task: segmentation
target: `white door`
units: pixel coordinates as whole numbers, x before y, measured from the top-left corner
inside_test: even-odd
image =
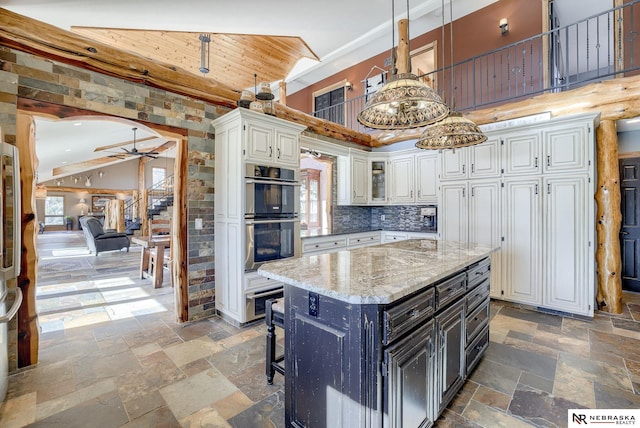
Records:
[[[432,203],[437,202],[438,194],[438,171],[439,159],[437,154],[416,155],[416,176],[417,189],[416,202],[421,203]]]
[[[250,161],[254,161],[260,163],[270,163],[274,155],[273,138],[273,131],[272,127],[249,121],[246,121],[246,145],[245,160]]]
[[[501,241],[501,227],[500,182],[497,180],[487,180],[483,181],[469,182],[469,242],[485,245],[493,248],[500,247]],[[491,296],[499,298],[502,296],[500,253],[499,251],[491,255],[491,276],[490,280]]]
[[[504,173],[508,175],[525,174],[537,174],[541,172],[541,132],[536,130],[524,132],[516,134],[507,135],[502,138],[503,143],[504,161]]]
[[[411,203],[415,201],[413,187],[414,189],[414,160],[413,156],[402,156],[404,157],[393,158],[390,162],[390,171],[391,173],[389,183],[391,192],[390,195],[390,201],[392,204]]]
[[[368,174],[367,161],[365,157],[352,156],[351,161],[351,173],[352,195],[351,204],[366,204],[368,199],[368,194],[367,190],[368,184]]]
[[[545,179],[544,183],[545,197],[544,251],[545,265],[544,307],[572,313],[588,315],[590,310],[589,289],[593,284],[589,282],[588,267],[589,246],[588,219],[589,208],[585,196],[589,178],[585,177],[557,177]]]
[[[558,126],[544,131],[545,152],[544,169],[544,173],[573,171],[581,169],[587,172],[588,164],[588,154],[586,141],[588,141],[589,133],[589,125],[585,124],[572,124],[570,125]]]
[[[276,129],[275,134],[276,145],[275,160],[278,165],[295,167],[299,167],[300,157],[299,140],[298,135],[294,133],[290,133]]]
[[[457,180],[467,178],[467,166],[466,168],[468,148],[460,148],[462,149],[444,150],[441,155],[441,180]]]
[[[502,280],[504,291],[504,299],[537,305],[541,303],[542,282],[541,243],[542,239],[541,192],[541,181],[538,177],[524,179],[508,179],[504,181],[504,189],[502,202],[504,221],[504,240],[501,247],[503,275]]]
[[[494,136],[489,138],[486,142],[468,148],[469,152],[469,157],[470,169],[469,174],[470,178],[479,178],[498,177],[501,173],[500,168],[501,164],[500,147],[500,142],[499,138]]]
[[[467,186],[466,182],[441,183],[441,199],[440,217],[439,222],[443,240],[467,242],[468,217]]]

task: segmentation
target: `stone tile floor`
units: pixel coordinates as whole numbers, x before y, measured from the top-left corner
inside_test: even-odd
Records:
[[[8,395],[0,410],[0,427],[228,427],[251,428],[284,426],[284,400],[282,376],[277,375],[273,386],[266,385],[264,374],[264,328],[261,323],[238,329],[217,318],[182,324],[173,321],[173,290],[167,286],[155,291],[148,281],[137,279],[139,252],[133,247],[131,253],[110,252],[97,257],[84,254],[82,236],[70,232],[39,235],[40,267],[37,298],[41,329],[39,365],[11,374]],[[501,302],[491,302],[491,344],[483,360],[435,425],[442,427],[473,427],[566,426],[568,408],[640,408],[640,294],[624,293],[625,312],[617,317],[598,312],[593,320],[545,314]]]

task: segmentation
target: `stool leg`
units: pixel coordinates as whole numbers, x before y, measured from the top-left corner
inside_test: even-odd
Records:
[[[275,327],[272,322],[271,301],[267,305],[265,312],[265,318],[267,326],[266,343],[266,372],[267,382],[269,385],[273,384],[273,380],[275,373],[273,366],[273,361],[275,361],[276,343]]]

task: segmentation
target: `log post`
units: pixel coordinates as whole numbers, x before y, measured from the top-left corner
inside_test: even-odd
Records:
[[[38,261],[36,249],[37,213],[35,205],[35,172],[38,166],[38,162],[35,151],[35,126],[32,115],[18,114],[16,121],[16,145],[18,149],[20,158],[21,200],[22,217],[21,228],[22,236],[21,269],[18,278],[18,284],[23,294],[23,301],[18,312],[18,336],[17,348],[18,369],[38,363],[39,330],[36,306],[36,284]]]
[[[174,167],[174,200],[172,224],[173,235],[171,246],[172,279],[174,286],[176,318],[178,322],[189,322],[189,307],[188,256],[188,201],[187,176],[189,158],[188,151],[188,138],[184,137],[176,146],[176,157]]]
[[[279,82],[279,101],[282,105],[286,106],[286,95],[287,97],[286,88],[286,83],[284,80]]]
[[[597,178],[597,188],[595,198],[597,203],[596,228],[598,246],[596,250],[596,255],[598,286],[596,301],[599,309],[606,312],[617,314],[622,313],[622,269],[619,234],[621,225],[621,197],[618,158],[618,142],[615,122],[611,120],[602,120],[596,134]]]

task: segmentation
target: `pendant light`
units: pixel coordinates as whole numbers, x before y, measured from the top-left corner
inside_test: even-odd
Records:
[[[451,58],[450,58],[452,70],[451,75],[452,110],[448,117],[436,123],[426,126],[415,146],[421,149],[435,149],[435,150],[460,148],[479,144],[487,140],[487,138],[475,123],[468,119],[463,117],[460,113],[455,111],[455,71],[453,53],[453,28],[452,1],[450,0],[450,42]],[[444,44],[444,0],[442,0],[442,14],[443,18],[442,35],[443,46]],[[443,52],[443,62],[442,66],[444,71],[444,49]]]
[[[391,53],[393,66],[391,79],[368,100],[363,110],[359,113],[357,118],[360,123],[370,128],[388,130],[418,128],[439,121],[448,115],[449,109],[435,91],[411,73],[409,42],[409,0],[407,0],[407,19],[399,20],[398,25],[399,41],[397,49],[398,53],[397,59],[393,46],[395,42],[393,24],[395,20],[394,13],[394,4],[392,0],[392,49]]]

